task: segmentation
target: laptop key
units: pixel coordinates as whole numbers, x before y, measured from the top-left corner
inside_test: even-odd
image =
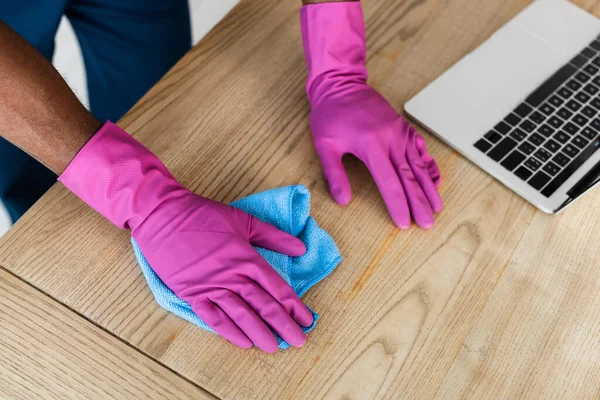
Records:
[[[572,143],[576,145],[576,146],[580,148],[584,148],[589,142],[589,141],[581,136],[576,136],[578,137],[573,138]]]
[[[583,108],[582,113],[583,114],[589,118],[593,118],[598,115],[598,111],[594,109],[594,108],[590,106],[587,106]]]
[[[555,140],[563,144],[567,143],[569,141],[570,137],[563,132],[562,131],[558,131],[553,137]]]
[[[560,107],[564,102],[565,101],[561,98],[555,95],[556,96],[552,96],[549,100],[550,104],[551,104],[556,107]]]
[[[567,63],[550,77],[529,96],[526,100],[527,103],[535,107],[536,107],[540,104],[547,98],[568,79],[577,71],[577,68],[572,65]],[[572,94],[570,89],[562,88],[565,90]]]
[[[534,158],[530,158],[523,164],[527,167],[533,171],[535,171],[539,169],[541,167],[542,163],[541,163],[537,160]]]
[[[512,137],[515,140],[519,142],[523,140],[527,137],[527,134],[521,130],[517,128],[508,136]]]
[[[540,113],[536,111],[529,116],[530,121],[531,120],[537,124],[541,124],[546,118],[545,116]]]
[[[537,146],[541,145],[545,140],[545,138],[540,135],[536,134],[538,133],[534,133],[529,137],[529,141]]]
[[[536,125],[530,121],[528,120],[524,120],[519,126],[520,128],[529,133],[531,133],[536,127]]]
[[[588,59],[580,55],[576,55],[570,62],[570,63],[578,68],[580,68],[588,62]]]
[[[530,143],[528,142],[523,142],[518,148],[519,150],[525,154],[529,155],[535,151],[536,147]]]
[[[555,163],[562,167],[566,166],[570,161],[570,160],[568,157],[561,153],[559,153],[551,160]]]
[[[528,182],[528,184],[537,190],[541,189],[549,182],[551,178],[546,174],[544,172],[540,171],[535,175]]]
[[[600,41],[596,40],[594,41],[590,44],[590,48],[591,47],[597,50],[600,50]]]
[[[490,142],[493,143],[497,143],[502,137],[501,135],[494,131],[491,131],[487,133],[483,136]]]
[[[595,57],[592,61],[593,64],[600,67],[600,56],[596,56],[598,57]]]
[[[539,148],[534,155],[536,157],[543,162],[546,162],[552,155],[552,154],[542,148]]]
[[[547,173],[552,176],[556,175],[560,170],[560,167],[559,167],[555,164],[553,162],[549,162],[543,167],[543,171],[544,171]]]
[[[546,115],[548,116],[552,114],[555,110],[556,109],[549,104],[550,103],[546,103],[540,107],[540,111]]]
[[[574,114],[565,107],[563,108],[561,108],[557,113],[560,117],[566,120],[567,120]]]
[[[593,58],[597,53],[594,49],[587,47],[589,48],[585,48],[580,54],[589,59]]]
[[[554,153],[559,150],[561,146],[555,141],[551,139],[544,143],[544,147],[551,152]]]
[[[565,85],[568,87],[572,90],[575,91],[579,90],[582,86],[582,84],[576,80],[572,79]]]
[[[496,131],[504,135],[508,133],[511,129],[511,127],[507,124],[505,122],[501,121],[501,122],[497,124],[494,128]]]
[[[546,124],[545,124],[538,128],[537,132],[541,134],[546,137],[550,137],[555,131],[555,129]]]
[[[580,72],[576,74],[575,77],[578,81],[582,83],[586,83],[591,77],[587,74],[583,72]]]
[[[578,111],[581,107],[582,105],[578,102],[574,100],[570,100],[566,105],[570,110],[574,111]]]
[[[547,187],[541,192],[544,196],[549,197],[572,176],[573,173],[578,169],[597,151],[600,146],[600,139],[596,139],[585,148],[578,157],[573,160],[570,164],[549,183]]]
[[[597,87],[591,84],[586,85],[583,90],[589,94],[592,95],[594,95],[600,91]]]
[[[574,146],[570,144],[567,144],[564,148],[563,150],[565,154],[572,158],[576,156],[579,152],[579,149],[578,149]]]
[[[561,125],[562,127],[563,122],[561,119],[556,116],[552,116],[548,121],[549,125],[551,125],[553,128],[558,129]]]
[[[573,121],[579,125],[582,126],[586,125],[589,121],[590,120],[580,114],[573,116]]]
[[[521,166],[514,172],[516,176],[525,181],[534,173],[532,172],[523,166]]]
[[[585,137],[590,140],[592,140],[597,136],[597,132],[588,127],[587,127],[582,130],[581,134]]]
[[[514,111],[515,113],[523,118],[527,116],[532,110],[532,108],[526,104],[524,103],[523,103],[517,107]]]
[[[600,76],[596,76],[592,81],[595,85],[600,87]]]
[[[595,97],[590,103],[592,106],[599,110],[600,110],[600,97]]]
[[[564,88],[559,89],[557,93],[561,96],[566,99],[570,98],[573,95],[573,91],[565,87],[562,87]]]
[[[501,165],[510,171],[514,170],[521,162],[525,160],[526,156],[519,152],[518,150],[514,150],[512,153],[501,162]]]
[[[510,151],[517,145],[517,142],[506,136],[502,141],[495,146],[492,150],[486,154],[495,161],[500,161]]]
[[[567,99],[572,96],[573,96],[573,92],[571,89],[564,87],[562,88],[560,88],[557,93],[564,98]]]
[[[504,119],[504,122],[511,126],[516,126],[522,119],[522,118],[515,114],[511,113]]]
[[[592,64],[588,64],[583,70],[590,75],[592,75],[592,76],[598,73],[599,69],[593,65]]]
[[[481,139],[475,143],[474,146],[481,151],[485,153],[486,152],[492,147],[492,144],[485,140],[485,139]]]
[[[590,99],[591,97],[584,92],[582,91],[575,95],[575,98],[582,103],[587,103]]]
[[[534,109],[530,107],[527,104],[523,103],[521,103],[513,112],[519,116],[519,117],[524,118]]]
[[[568,122],[562,129],[567,133],[571,135],[572,135],[576,134],[579,130],[580,128],[576,125],[571,122]]]

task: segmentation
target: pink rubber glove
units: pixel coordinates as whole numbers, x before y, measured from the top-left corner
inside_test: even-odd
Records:
[[[307,86],[307,92],[312,108],[310,120],[315,146],[321,160],[325,176],[328,181],[331,194],[337,203],[344,205],[351,200],[351,190],[349,180],[342,163],[342,156],[348,153],[353,154],[365,163],[373,177],[395,224],[403,230],[411,226],[411,215],[419,226],[429,229],[434,224],[434,213],[442,210],[442,201],[437,189],[440,183],[439,168],[431,156],[427,153],[424,140],[409,123],[405,121],[381,95],[367,84],[365,26],[360,2],[335,2],[308,5],[301,8],[301,23],[304,48],[309,72]]]
[[[304,244],[298,239],[233,207],[198,196],[177,182],[157,157],[127,133],[108,121],[90,140],[77,155],[59,179],[69,189],[119,228],[129,229],[155,272],[170,289],[191,305],[195,313],[219,334],[237,346],[248,348],[254,343],[268,353],[277,351],[278,345],[270,327],[292,346],[300,347],[305,343],[305,336],[299,325],[308,326],[313,322],[312,314],[291,288],[255,250],[252,244],[291,256],[301,256],[306,250]]]

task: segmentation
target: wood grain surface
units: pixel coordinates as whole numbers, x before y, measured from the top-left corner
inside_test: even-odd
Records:
[[[0,269],[0,376],[0,398],[13,400],[20,399],[79,399],[83,398],[110,399],[216,399],[209,394],[93,324],[4,270]]]
[[[600,298],[597,281],[600,274],[600,191],[592,192],[560,216],[546,216],[427,133],[422,132],[443,173],[442,194],[446,205],[432,230],[399,231],[393,226],[367,169],[353,158],[345,160],[353,188],[352,204],[340,208],[330,199],[312,143],[308,123],[309,108],[303,88],[306,75],[299,30],[297,1],[245,0],[127,114],[120,124],[155,152],[183,184],[204,195],[224,202],[281,185],[302,183],[312,191],[312,215],[336,240],[345,259],[332,275],[306,294],[305,302],[323,316],[304,348],[267,355],[256,350],[242,351],[162,310],[155,304],[134,258],[126,232],[117,230],[60,185],[55,185],[0,242],[0,263],[14,274],[219,398],[233,399],[306,399],[597,398],[600,391]],[[531,2],[527,0],[364,0],[363,5],[367,19],[370,82],[400,110],[405,102]],[[579,5],[600,16],[600,1],[578,0]]]

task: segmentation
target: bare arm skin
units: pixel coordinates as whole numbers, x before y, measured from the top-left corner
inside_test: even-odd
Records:
[[[61,174],[79,151],[102,124],[88,112],[52,65],[35,49],[6,24],[0,20],[0,97],[0,135],[31,155],[57,174]],[[302,4],[310,4],[336,2],[341,0],[302,0]]]
[[[83,106],[57,71],[43,56],[5,23],[0,20],[0,87],[0,135],[31,155],[57,174],[61,174],[78,152],[101,125]]]

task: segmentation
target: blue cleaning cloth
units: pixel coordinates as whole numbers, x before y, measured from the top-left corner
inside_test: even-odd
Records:
[[[231,203],[231,205],[275,226],[280,229],[297,237],[305,243],[307,250],[305,255],[298,257],[291,257],[265,249],[256,247],[261,256],[287,281],[300,298],[313,286],[332,272],[342,259],[336,244],[330,235],[320,227],[310,215],[310,191],[302,185],[278,188],[255,194]],[[165,285],[151,268],[134,239],[131,240],[136,257],[151,290],[158,304],[168,311],[206,330],[216,333],[193,312],[191,306],[185,301],[181,299]],[[303,329],[306,334],[313,329],[319,317],[312,309],[314,320],[312,325]],[[290,345],[275,334],[281,350],[287,349]]]

